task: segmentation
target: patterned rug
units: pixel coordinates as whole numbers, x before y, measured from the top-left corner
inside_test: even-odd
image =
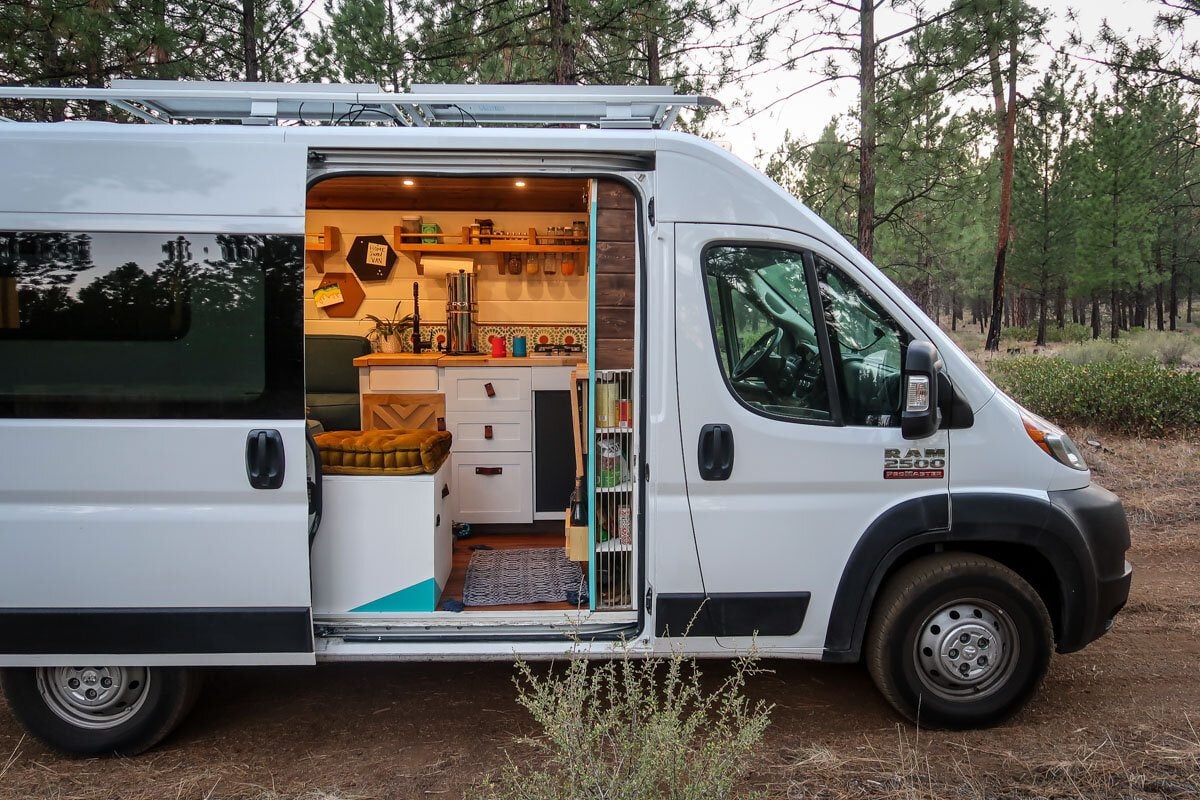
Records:
[[[577,597],[583,588],[582,570],[578,564],[567,559],[563,547],[545,548],[479,550],[474,552],[468,565],[464,586],[463,601],[466,606],[484,606],[567,601],[569,592]]]

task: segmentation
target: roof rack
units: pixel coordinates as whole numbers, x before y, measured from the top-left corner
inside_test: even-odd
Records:
[[[221,121],[263,125],[291,122],[334,124],[389,121],[393,124],[415,126],[499,126],[574,125],[604,128],[670,129],[683,107],[721,107],[716,99],[700,95],[677,95],[671,88],[652,86],[450,85],[415,85],[406,93],[390,93],[373,84],[306,84],[197,81],[113,80],[109,88],[0,87],[0,99],[101,100],[143,121],[160,124],[191,121]]]

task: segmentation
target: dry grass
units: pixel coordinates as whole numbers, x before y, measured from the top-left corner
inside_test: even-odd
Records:
[[[1138,544],[1169,544],[1172,536],[1180,528],[1200,521],[1200,440],[1179,437],[1157,439],[1109,435],[1090,430],[1071,430],[1071,435],[1084,451],[1097,482],[1120,495],[1132,526],[1148,526],[1149,539],[1145,538]]]
[[[1111,798],[1200,798],[1200,736],[1186,715],[1184,734],[1159,733],[1119,741],[1108,735],[1095,744],[1070,746],[1036,759],[1006,750],[991,750],[959,743],[948,743],[934,750],[920,742],[920,735],[898,725],[894,749],[881,750],[869,741],[850,756],[822,746],[796,750],[783,770],[790,776],[779,795],[790,800],[1024,800],[1035,797],[1047,800],[1107,800]]]

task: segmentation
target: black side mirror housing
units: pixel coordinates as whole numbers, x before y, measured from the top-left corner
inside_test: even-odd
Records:
[[[927,438],[937,431],[941,422],[941,416],[939,400],[940,376],[943,365],[938,350],[932,343],[924,341],[914,341],[909,344],[904,364],[901,428],[903,438],[910,440]]]

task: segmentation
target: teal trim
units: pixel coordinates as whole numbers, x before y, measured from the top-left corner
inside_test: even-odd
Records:
[[[593,178],[590,188],[589,231],[588,308],[589,331],[588,338],[589,391],[587,428],[588,432],[588,466],[587,470],[589,498],[588,528],[589,532],[589,609],[593,612],[596,608],[596,569],[596,496],[594,489],[596,480],[594,444],[596,440],[595,426],[596,352],[596,327],[595,282],[597,257],[597,202],[598,182]]]
[[[433,577],[426,580],[397,591],[350,610],[350,612],[411,612],[434,611],[442,589]]]

